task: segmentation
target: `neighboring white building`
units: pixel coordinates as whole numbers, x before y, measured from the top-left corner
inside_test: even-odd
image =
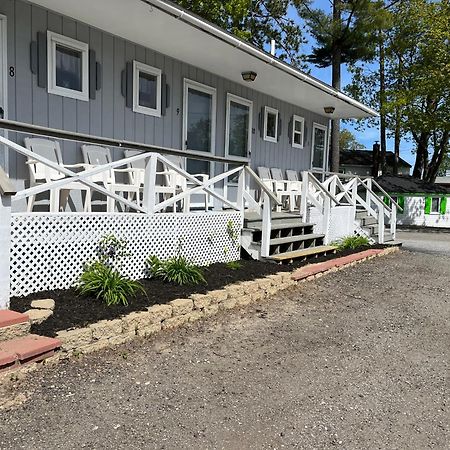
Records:
[[[439,228],[450,228],[450,203],[447,199],[450,195],[450,187],[424,182],[426,181],[416,179],[410,176],[391,176],[388,175],[377,178],[377,182],[381,185],[384,190],[390,194],[403,210],[397,213],[397,225],[424,227]]]

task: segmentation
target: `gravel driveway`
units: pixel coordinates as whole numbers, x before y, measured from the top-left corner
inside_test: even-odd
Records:
[[[397,240],[401,241],[404,249],[412,251],[445,255],[450,257],[450,232],[446,231],[429,231],[425,230],[421,231],[409,230],[407,231],[397,231]]]
[[[28,399],[11,410],[0,412],[0,448],[5,449],[256,449],[298,448],[303,449],[448,449],[450,440],[449,355],[450,331],[450,257],[406,252],[373,260],[289,290],[268,302],[241,312],[225,313],[215,318],[146,342],[142,341],[67,362],[38,371],[16,386],[14,393]]]

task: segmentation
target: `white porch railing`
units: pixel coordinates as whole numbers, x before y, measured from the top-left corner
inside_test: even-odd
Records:
[[[321,182],[310,173],[304,172],[304,177],[310,182],[303,186],[308,187],[311,192],[305,193],[302,197],[302,209],[306,213],[307,205],[307,201],[323,209],[324,221],[328,220],[329,212],[332,205],[337,206],[353,206],[356,211],[362,211],[366,212],[368,216],[374,218],[377,224],[377,241],[380,245],[385,243],[386,222],[389,222],[390,232],[393,240],[395,240],[396,234],[396,226],[397,208],[401,211],[402,209],[382,187],[371,177],[361,179],[359,176],[350,177],[347,175],[341,179],[341,174],[333,174]],[[374,187],[381,193],[384,198],[374,192]],[[362,229],[358,231],[363,233]],[[326,191],[329,195],[325,194]]]
[[[98,166],[87,166],[78,173],[1,136],[0,143],[29,159],[61,174],[62,178],[50,181],[14,192],[6,174],[2,173],[0,177],[1,186],[0,233],[1,258],[0,267],[0,308],[7,307],[9,302],[11,273],[9,265],[11,252],[11,235],[17,236],[15,242],[21,242],[21,238],[12,232],[12,222],[27,228],[27,217],[31,219],[33,231],[36,226],[55,237],[60,229],[54,219],[59,216],[63,222],[84,224],[104,230],[107,223],[113,228],[125,221],[131,226],[137,223],[155,223],[149,228],[160,227],[168,215],[174,218],[177,228],[191,226],[196,220],[192,214],[177,214],[177,203],[188,202],[191,197],[203,192],[216,199],[218,205],[222,209],[238,212],[240,219],[237,242],[239,248],[240,233],[243,223],[244,209],[249,208],[255,211],[261,218],[263,224],[262,251],[263,256],[269,256],[271,221],[271,211],[279,204],[275,195],[248,166],[242,165],[207,179],[200,180],[157,152],[146,152]],[[101,217],[94,213],[27,213],[15,215],[11,215],[11,204],[53,189],[68,188],[75,183],[83,184],[92,191],[96,191],[136,214],[110,213]],[[108,190],[105,183],[91,181],[94,177],[98,180],[100,175],[122,167],[128,167],[143,159],[145,167],[141,195],[131,198]],[[157,168],[160,163],[165,169],[186,180],[185,188],[174,195],[159,194]],[[233,202],[223,196],[221,186],[231,176],[238,177],[237,201]],[[193,213],[200,221],[200,216],[205,217],[204,227],[214,228],[214,233],[226,234],[226,226],[220,232],[215,229],[214,221],[220,223],[226,219],[217,217],[217,211]],[[254,185],[262,194],[262,201],[258,202],[254,197]],[[22,296],[30,288],[23,286],[14,292]],[[156,221],[138,220],[141,215],[154,217]],[[234,223],[237,215],[225,212]],[[74,255],[78,257],[88,254],[86,249],[82,247],[81,254]],[[45,245],[45,241],[35,237],[35,242]],[[16,248],[15,253],[17,262],[21,257]],[[151,237],[147,233],[144,237],[148,243]],[[58,279],[63,280],[66,275],[65,271]],[[223,238],[220,246],[226,248]],[[161,214],[171,209],[171,214]],[[106,222],[103,227],[98,224],[102,221]],[[169,248],[173,247],[172,236]],[[202,250],[201,245],[197,245],[198,251]],[[208,258],[196,259],[205,262]],[[33,252],[28,251],[25,258]],[[37,283],[38,276],[34,274]]]

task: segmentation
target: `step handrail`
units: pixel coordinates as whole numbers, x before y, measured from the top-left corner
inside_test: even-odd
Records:
[[[382,194],[388,198],[390,202],[394,204],[400,212],[404,212],[403,208],[395,201],[393,199],[380,185],[378,182],[373,179],[372,178],[372,183],[379,189]]]
[[[258,175],[248,166],[244,166],[244,170],[252,177],[260,189],[265,192],[276,205],[281,205],[281,204],[278,199],[273,192],[273,191],[266,186]]]
[[[317,187],[332,201],[337,205],[341,204],[340,203],[328,190],[324,188],[321,182],[311,173],[308,174],[308,179],[312,179],[313,180],[313,184]]]

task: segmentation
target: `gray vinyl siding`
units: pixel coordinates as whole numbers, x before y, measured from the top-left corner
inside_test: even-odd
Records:
[[[0,0],[0,13],[7,16],[8,36],[8,66],[15,66],[15,76],[8,79],[8,119],[99,136],[122,139],[178,149],[182,147],[183,78],[187,78],[217,88],[217,100],[216,155],[225,155],[226,94],[231,93],[253,101],[253,126],[251,164],[254,169],[260,166],[287,168],[299,170],[309,169],[312,137],[312,123],[316,122],[327,125],[328,119],[292,105],[192,66],[71,19],[20,0]],[[96,92],[96,98],[87,102],[46,93],[48,89],[37,87],[37,76],[30,72],[30,42],[36,39],[36,32],[53,31],[87,43],[96,53],[96,60],[102,64],[102,88]],[[164,117],[158,118],[136,113],[126,106],[121,91],[121,74],[127,62],[134,59],[159,68],[165,73],[169,90],[169,106]],[[264,106],[269,106],[279,110],[282,123],[282,132],[278,143],[264,142],[260,135],[258,116]],[[291,148],[288,135],[288,125],[293,113],[305,118],[305,144],[303,149]],[[29,178],[24,159],[11,151],[9,159],[10,176],[23,180]],[[72,142],[63,142],[63,155],[66,163],[70,164],[82,161],[80,146]],[[19,142],[24,137],[9,133]],[[115,151],[115,157],[122,157],[121,152]],[[216,164],[216,171],[223,169],[220,164]]]

